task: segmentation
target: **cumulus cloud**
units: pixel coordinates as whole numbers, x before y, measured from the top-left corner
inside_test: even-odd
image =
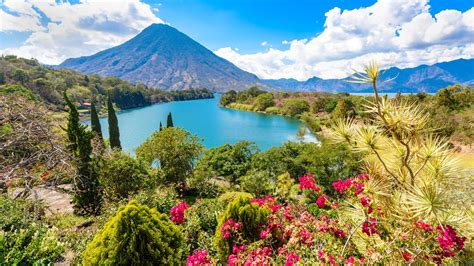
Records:
[[[428,0],[380,0],[371,6],[350,10],[342,10],[337,7],[327,11],[324,29],[320,34],[309,40],[305,39],[301,40],[283,41],[282,44],[289,44],[289,48],[285,50],[270,49],[264,52],[253,54],[241,54],[230,47],[221,48],[214,53],[227,59],[243,69],[256,74],[262,78],[293,78],[304,80],[314,76],[325,78],[342,78],[350,74],[352,68],[358,68],[372,58],[381,62],[383,66],[412,67],[422,64],[429,64],[461,58],[474,58],[474,7],[463,13],[456,10],[445,10],[433,15],[429,12],[430,8]]]
[[[122,0],[118,1],[106,0],[82,0],[76,4],[65,1],[45,0],[41,1],[27,0],[5,0],[0,11],[0,32],[19,31],[32,32],[26,41],[20,46],[16,48],[8,48],[2,51],[3,54],[14,54],[28,58],[33,57],[46,64],[57,64],[68,58],[91,54],[119,44],[129,39],[148,26],[153,23],[164,23],[152,11],[152,7],[138,0]],[[42,22],[42,18],[46,23]]]
[[[267,46],[268,44],[268,42],[267,41],[263,41],[262,43],[261,41],[261,46]]]

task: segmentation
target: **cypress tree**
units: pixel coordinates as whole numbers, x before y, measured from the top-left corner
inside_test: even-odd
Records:
[[[100,209],[100,199],[98,176],[93,165],[92,154],[92,145],[91,141],[93,137],[93,133],[87,130],[87,126],[79,124],[79,115],[75,106],[69,99],[65,90],[64,94],[64,98],[69,108],[67,135],[69,143],[68,148],[72,153],[76,160],[77,176],[74,183],[74,193],[73,202],[76,213],[81,214],[97,214]]]
[[[103,138],[101,130],[101,126],[96,108],[94,103],[92,101],[91,106],[91,127],[92,131],[96,133],[100,138],[100,139],[104,139]]]
[[[167,127],[173,127],[173,121],[171,112],[170,111],[167,117]]]
[[[111,100],[110,94],[109,93],[107,106],[108,108],[108,116],[109,132],[109,136],[110,146],[113,150],[115,148],[122,149],[120,141],[120,135],[119,131],[118,122],[115,111],[113,107],[113,104]]]
[[[159,131],[162,131],[163,127],[162,126],[161,120],[159,126]]]

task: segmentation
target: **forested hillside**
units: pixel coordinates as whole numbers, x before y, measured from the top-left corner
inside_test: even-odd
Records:
[[[64,69],[56,69],[39,64],[37,60],[20,58],[13,56],[2,56],[0,59],[0,92],[4,93],[16,91],[34,98],[37,97],[46,103],[49,107],[57,110],[64,109],[63,91],[67,89],[70,96],[79,105],[79,109],[88,109],[93,100],[98,106],[104,106],[107,94],[110,93],[113,102],[121,109],[126,109],[144,106],[160,102],[165,102],[177,100],[188,100],[214,97],[212,93],[205,89],[177,91],[165,91],[149,87],[142,84],[135,84],[113,77],[103,78],[97,75],[84,75],[76,71]]]

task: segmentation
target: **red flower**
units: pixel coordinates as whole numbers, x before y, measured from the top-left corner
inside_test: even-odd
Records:
[[[374,218],[370,218],[369,221],[365,221],[362,225],[362,232],[366,233],[369,236],[373,234],[376,234],[380,235],[380,231],[379,231],[376,223],[376,219]]]
[[[277,200],[275,198],[269,195],[266,196],[262,198],[259,198],[250,200],[251,203],[256,203],[260,206],[266,206],[272,210],[272,212],[275,212],[282,207],[282,205],[277,203],[273,203]]]
[[[317,205],[321,208],[322,208],[326,207],[326,203],[330,198],[329,196],[325,195],[321,195],[321,197],[320,195],[316,201]]]
[[[232,252],[235,254],[237,254],[245,250],[246,248],[246,246],[244,245],[239,246],[234,244],[232,247]]]
[[[345,238],[345,233],[342,229],[336,228],[334,230],[333,228],[334,235],[339,238],[343,238],[341,239]]]
[[[405,261],[410,262],[412,260],[412,256],[411,253],[405,251],[405,252],[402,253],[402,256]]]
[[[431,232],[433,231],[433,228],[428,224],[423,221],[418,221],[414,223],[415,227],[418,227],[423,229],[424,231]]]
[[[308,245],[306,246],[311,247],[313,244],[313,234],[305,229],[303,229],[300,233],[301,239],[303,244]]]
[[[241,222],[236,222],[235,224],[232,218],[229,218],[221,227],[222,238],[226,240],[227,239],[230,237],[231,233],[237,230],[241,226]]]
[[[188,257],[186,266],[192,266],[211,265],[211,261],[208,255],[208,251],[206,250],[197,250],[194,254]]]
[[[291,266],[297,263],[300,259],[300,257],[296,255],[296,254],[293,250],[286,258],[285,266]]]
[[[190,206],[185,203],[187,202],[183,201],[177,205],[172,208],[170,212],[171,218],[172,221],[178,224],[182,224],[184,220],[184,214],[186,209],[190,208]]]
[[[307,189],[312,190],[316,192],[318,192],[322,189],[315,184],[315,180],[312,174],[307,174],[299,178],[299,184],[300,182],[299,189],[302,190]]]
[[[456,230],[452,227],[449,225],[445,225],[444,228],[440,226],[437,226],[437,229],[440,234],[438,237],[438,241],[439,245],[443,250],[443,255],[446,257],[450,257],[454,256],[454,251],[451,249],[455,247],[459,250],[463,250],[464,244],[466,237],[461,237],[457,236]]]
[[[270,228],[266,228],[264,231],[260,232],[260,238],[264,240],[266,240],[268,236],[270,233]]]
[[[345,262],[346,265],[350,266],[354,265],[355,261],[355,258],[352,256],[350,256]]]
[[[354,178],[350,178],[343,180],[339,180],[332,183],[332,185],[336,191],[337,191],[342,194],[346,192],[346,190],[353,188],[355,189],[355,194],[357,195],[363,192],[364,186],[364,184],[355,180]]]
[[[239,264],[237,264],[238,262],[238,256],[233,254],[232,254],[228,256],[228,266],[235,266]]]

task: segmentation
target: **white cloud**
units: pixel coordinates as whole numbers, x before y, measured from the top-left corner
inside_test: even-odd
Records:
[[[261,46],[267,46],[268,44],[268,42],[267,41],[263,41],[262,43],[261,41]]]
[[[370,7],[347,10],[342,10],[336,7],[327,12],[324,30],[315,37],[309,40],[304,40],[283,41],[282,44],[289,44],[289,48],[285,50],[269,49],[268,51],[254,54],[241,54],[229,47],[219,49],[214,53],[227,59],[243,69],[254,73],[263,78],[293,78],[304,80],[314,76],[325,78],[342,78],[351,73],[351,69],[359,67],[371,59],[377,59],[385,66],[412,67],[422,64],[429,64],[461,58],[474,58],[474,7],[464,13],[454,10],[445,10],[433,16],[429,11],[430,7],[427,0],[380,0]]]
[[[129,39],[148,26],[153,23],[164,23],[152,11],[152,7],[137,0],[122,0],[118,1],[106,0],[82,0],[77,4],[72,4],[67,1],[46,0],[42,1],[26,0],[22,1],[16,0],[5,0],[3,4],[4,8],[0,9],[0,31],[31,31],[32,33],[20,47],[4,49],[1,53],[6,54],[14,54],[28,58],[33,57],[46,64],[57,64],[68,58],[91,54],[119,44]],[[50,21],[44,25],[40,23],[41,13]]]

